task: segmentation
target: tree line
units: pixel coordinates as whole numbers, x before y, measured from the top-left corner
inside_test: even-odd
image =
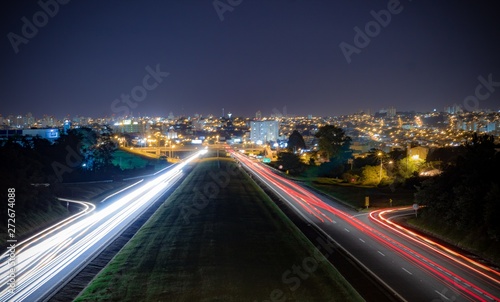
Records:
[[[18,219],[17,227],[21,230],[30,228],[29,224],[36,226],[38,220],[45,220],[55,213],[63,214],[66,210],[55,197],[55,191],[58,183],[76,181],[106,176],[106,172],[115,169],[111,162],[115,147],[110,138],[111,132],[105,129],[97,133],[89,128],[71,129],[67,133],[61,134],[60,138],[53,143],[40,137],[13,137],[0,143],[0,158],[3,162],[0,166],[0,178],[3,200],[7,200],[7,188],[14,188],[16,192],[15,207]],[[7,217],[7,206],[0,207],[0,213],[1,217]],[[1,224],[2,228],[0,233],[4,233],[5,224]]]
[[[379,150],[371,150],[367,156],[348,161],[351,156],[349,149],[351,140],[342,129],[330,124],[319,128],[316,134],[318,141],[318,151],[312,153],[312,158],[322,157],[328,159],[318,167],[313,160],[305,160],[295,151],[306,148],[300,133],[293,131],[288,142],[288,150],[279,153],[277,165],[292,175],[324,176],[341,178],[346,182],[367,185],[404,185],[416,188],[415,200],[424,206],[422,217],[431,221],[439,221],[442,225],[462,231],[474,231],[487,236],[489,240],[500,241],[500,170],[500,146],[496,145],[493,136],[474,133],[469,136],[463,146],[438,148],[428,155],[426,161],[409,157],[405,150],[396,150],[386,153]],[[419,175],[418,171],[425,169],[429,170],[439,168],[440,174],[429,177]]]
[[[494,136],[473,134],[464,147],[464,152],[457,156],[455,160],[446,166],[442,174],[424,181],[416,194],[416,200],[424,206],[422,217],[435,220],[446,226],[462,231],[476,231],[480,234],[485,234],[488,238],[498,242],[500,237],[500,153],[494,142]]]

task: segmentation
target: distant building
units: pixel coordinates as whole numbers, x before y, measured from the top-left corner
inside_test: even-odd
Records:
[[[171,127],[166,134],[167,135],[167,139],[172,140],[172,139],[176,139],[178,138],[178,134],[177,133],[173,128],[174,127]]]
[[[11,130],[0,130],[0,138],[18,137],[22,136],[27,137],[38,137],[52,141],[56,140],[60,137],[60,133],[59,129],[53,128],[45,128],[43,129],[33,129]]]
[[[50,140],[55,140],[59,138],[60,137],[60,133],[59,129],[55,128],[48,128],[46,129],[23,129],[23,136],[31,136],[33,137],[37,136]]]
[[[392,107],[389,107],[387,110],[387,117],[392,117],[396,116],[396,108]]]
[[[353,152],[354,153],[365,153],[369,151],[372,147],[368,142],[358,142],[356,141],[351,143],[350,148]]]
[[[447,107],[444,108],[444,111],[449,114],[455,114],[462,113],[463,111],[460,105],[454,104],[454,105]]]
[[[119,133],[142,133],[144,132],[144,128],[142,124],[140,124],[136,121],[128,120],[124,120],[120,123],[115,123],[115,131]]]
[[[425,161],[427,157],[429,150],[429,148],[418,146],[417,147],[411,148],[409,150],[409,156],[414,159],[420,159]]]
[[[71,128],[71,121],[68,119],[67,118],[64,122],[63,127],[63,133],[66,133],[64,134],[68,133],[68,132]]]
[[[494,132],[496,129],[496,123],[494,122],[489,122],[486,126],[486,132]]]
[[[260,144],[265,143],[271,141],[277,141],[279,137],[279,121],[252,121],[250,124],[250,140],[255,143]]]

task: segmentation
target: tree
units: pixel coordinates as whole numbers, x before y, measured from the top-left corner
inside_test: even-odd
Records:
[[[319,140],[318,145],[319,149],[325,158],[330,159],[336,157],[342,162],[346,160],[350,157],[350,146],[351,138],[345,134],[344,130],[340,128],[333,125],[327,125],[319,128],[318,131],[315,135]]]
[[[113,154],[116,149],[116,145],[111,139],[112,133],[102,133],[98,138],[97,143],[94,149],[95,169],[98,170],[104,169],[112,166]]]
[[[491,240],[500,241],[500,225],[498,218],[500,214],[500,192],[499,188],[500,178],[498,171],[500,170],[500,153],[496,152],[493,137],[486,135],[479,136],[475,133],[467,141],[464,154],[457,157],[456,161],[446,167],[441,174],[423,182],[416,195],[417,200],[426,206],[423,215],[424,219],[438,221],[446,226],[465,232],[476,232],[488,235]]]
[[[367,165],[362,168],[361,176],[361,180],[362,184],[367,185],[378,185],[381,181],[381,179],[383,179],[387,177],[387,175],[385,169],[380,170],[380,166],[373,166]]]
[[[301,161],[299,156],[293,153],[287,152],[279,152],[278,155],[277,166],[281,165],[283,170],[288,171],[289,173],[293,175],[297,175],[301,173],[305,170],[305,164]]]
[[[397,178],[403,181],[415,175],[415,173],[419,171],[420,167],[424,164],[424,160],[420,159],[415,159],[411,157],[406,157],[396,162],[396,174]]]
[[[295,152],[300,149],[305,149],[306,147],[305,141],[304,140],[301,134],[296,130],[294,130],[291,135],[290,135],[288,140],[287,149],[291,152]]]

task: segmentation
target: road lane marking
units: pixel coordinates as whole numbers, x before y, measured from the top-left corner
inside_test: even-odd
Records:
[[[381,253],[383,252],[378,251],[378,253],[385,257],[385,254]]]
[[[413,275],[411,272],[406,269],[402,267],[403,270],[408,273],[408,274]]]
[[[344,228],[345,231],[350,232],[347,228]]]
[[[331,219],[332,223],[336,224],[337,222],[336,221],[332,219],[332,221]]]
[[[362,214],[357,214],[350,217],[353,218],[360,216],[367,215],[370,213],[360,213]]]
[[[360,241],[364,243],[366,242],[362,239],[360,238],[359,238]]]
[[[451,300],[450,299],[440,292],[436,290],[435,291],[435,292],[445,299],[447,300]]]

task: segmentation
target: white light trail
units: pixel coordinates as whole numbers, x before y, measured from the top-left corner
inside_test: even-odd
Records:
[[[9,254],[5,253],[0,256],[0,301],[14,301],[33,300],[37,291],[44,295],[89,259],[98,251],[117,236],[174,183],[182,174],[182,168],[187,164],[207,151],[203,150],[198,152],[164,172],[157,175],[152,179],[139,185],[128,193],[119,192],[125,194],[109,205],[89,215],[83,216],[71,217],[46,230],[39,233],[20,243],[20,249],[16,251],[16,263],[15,270],[16,286],[14,292],[9,291],[8,285],[10,264],[8,260]],[[90,211],[93,205],[83,204],[89,207],[86,212]]]

